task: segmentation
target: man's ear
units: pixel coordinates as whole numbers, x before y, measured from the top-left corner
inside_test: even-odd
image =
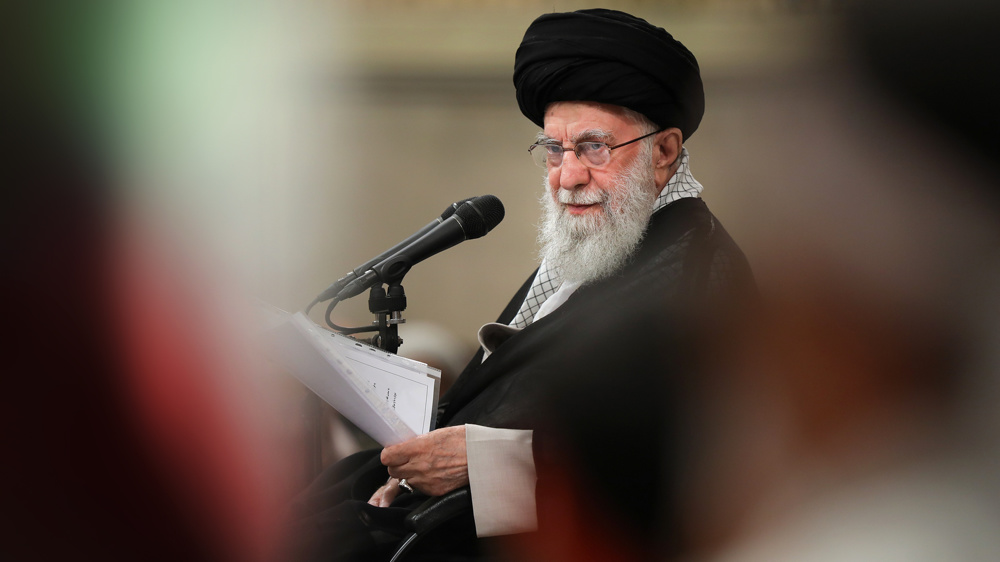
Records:
[[[654,176],[658,188],[662,189],[673,175],[679,165],[683,139],[682,132],[677,128],[669,128],[657,134],[654,138],[653,156]]]

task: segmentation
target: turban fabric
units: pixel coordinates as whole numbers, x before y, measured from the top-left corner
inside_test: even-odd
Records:
[[[519,107],[524,115],[542,128],[546,105],[559,101],[590,101],[622,106],[641,113],[661,127],[678,127],[686,140],[697,128],[704,112],[704,91],[696,58],[685,47],[662,28],[654,26],[644,20],[622,12],[603,9],[593,9],[574,12],[545,14],[538,18],[529,26],[515,55],[514,82]]]

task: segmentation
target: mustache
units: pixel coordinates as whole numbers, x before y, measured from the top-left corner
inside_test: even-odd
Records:
[[[560,188],[557,194],[558,202],[565,205],[567,204],[580,205],[605,204],[608,199],[608,194],[604,191],[585,193],[581,191],[568,190]]]

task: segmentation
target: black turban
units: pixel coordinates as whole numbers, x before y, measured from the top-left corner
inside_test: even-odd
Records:
[[[590,101],[618,105],[639,112],[661,127],[678,127],[686,140],[697,128],[704,112],[704,93],[698,65],[694,55],[662,28],[654,26],[644,20],[622,12],[603,8],[542,15],[529,26],[515,55],[514,82],[519,107],[524,115],[541,127],[547,104],[559,101]]]

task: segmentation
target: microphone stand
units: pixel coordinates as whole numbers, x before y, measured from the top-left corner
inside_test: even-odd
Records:
[[[376,315],[376,324],[379,333],[371,338],[371,344],[385,351],[395,354],[403,341],[398,335],[398,325],[406,322],[402,317],[402,312],[406,307],[406,298],[404,290],[398,281],[388,285],[388,291],[382,288],[381,284],[372,287],[369,294],[369,311]]]

